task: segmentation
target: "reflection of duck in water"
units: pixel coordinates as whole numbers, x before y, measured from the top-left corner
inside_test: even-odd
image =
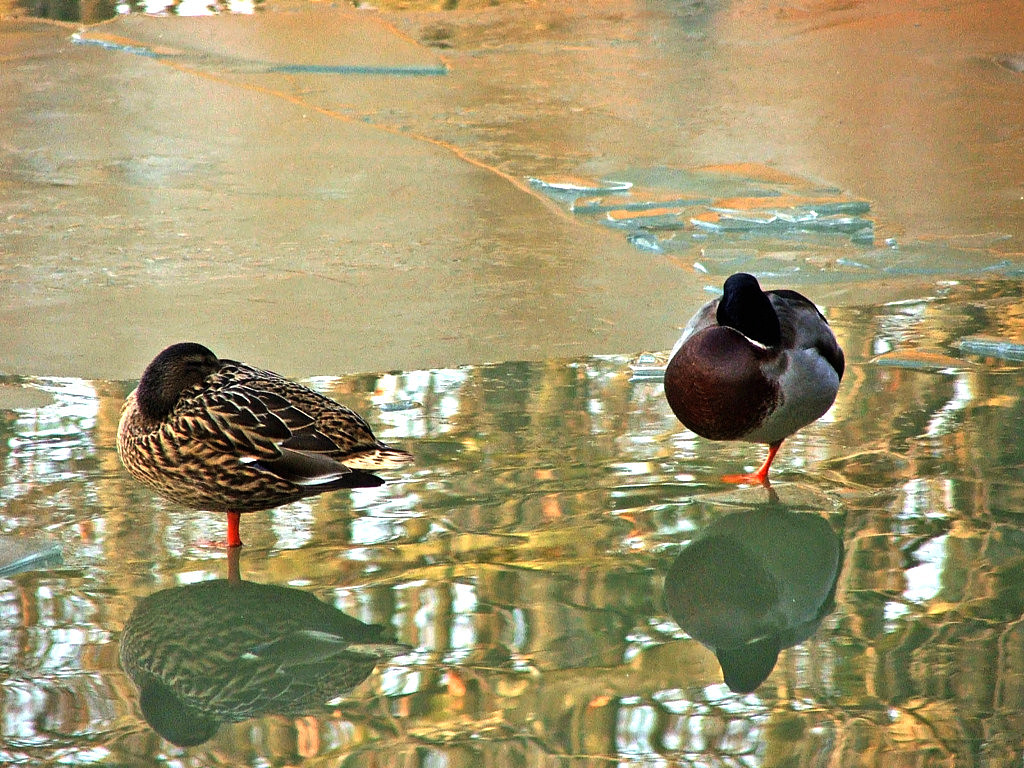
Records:
[[[736,692],[750,692],[757,688],[773,670],[780,650],[798,644],[812,635],[824,617],[834,609],[834,596],[843,558],[843,544],[825,519],[812,513],[797,513],[777,508],[767,508],[731,514],[711,524],[706,531],[680,552],[665,578],[665,601],[669,612],[684,631],[716,653],[728,688]]]
[[[228,546],[240,546],[239,513],[262,510],[327,491],[345,488],[378,486],[384,482],[371,471],[400,467],[412,461],[411,454],[378,442],[367,423],[355,412],[312,390],[267,371],[233,361],[220,359],[200,344],[182,343],[165,348],[147,367],[137,389],[125,400],[118,429],[118,451],[129,473],[167,497],[195,508],[228,513]]]
[[[844,370],[844,356],[827,322],[812,302],[793,290],[762,291],[755,277],[739,272],[726,279],[723,296],[707,303],[691,318],[672,352],[665,374],[665,394],[674,414],[689,429],[707,439],[768,443],[770,453],[761,468],[750,475],[725,475],[724,481],[768,483],[768,470],[784,439],[822,416],[834,402]]]
[[[369,676],[379,661],[407,652],[408,647],[391,642],[382,626],[364,624],[301,590],[244,581],[213,580],[159,591],[140,601],[125,627],[120,644],[120,662],[139,690],[142,715],[161,736],[178,746],[193,746],[212,738],[222,722],[237,722],[264,714],[277,714],[296,717],[316,712],[331,699],[346,693]]]

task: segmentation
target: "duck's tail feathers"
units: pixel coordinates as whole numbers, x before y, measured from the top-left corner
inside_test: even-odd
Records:
[[[386,446],[374,449],[345,458],[341,462],[346,466],[353,469],[367,470],[396,469],[412,463],[414,457],[406,451]]]

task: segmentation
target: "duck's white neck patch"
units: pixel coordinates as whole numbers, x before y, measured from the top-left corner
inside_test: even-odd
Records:
[[[766,351],[770,349],[769,346],[740,332],[749,343],[758,348]]]

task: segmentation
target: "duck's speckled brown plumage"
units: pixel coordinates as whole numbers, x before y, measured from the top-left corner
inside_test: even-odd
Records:
[[[412,461],[409,453],[378,442],[367,423],[353,411],[308,388],[270,372],[230,360],[219,360],[201,345],[181,344],[169,347],[149,365],[138,388],[129,395],[123,407],[118,430],[118,451],[130,474],[177,502],[202,510],[238,513],[266,509],[318,493],[343,488],[380,485],[383,481],[370,471],[400,467]]]

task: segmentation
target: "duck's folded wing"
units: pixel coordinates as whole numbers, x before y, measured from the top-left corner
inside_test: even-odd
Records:
[[[271,472],[281,478],[300,486],[319,486],[327,484],[335,484],[344,479],[353,479],[353,470],[321,454],[282,449],[280,457],[271,459],[243,460],[253,466]],[[367,485],[371,483],[358,483],[358,485]],[[372,477],[365,473],[358,474]],[[382,480],[374,484],[382,484]],[[346,484],[339,484],[342,488]]]
[[[215,422],[224,437],[241,446],[248,444],[283,447],[298,451],[329,453],[335,449],[333,442],[319,430],[313,417],[278,394],[246,385],[239,384],[221,388],[207,396],[205,407],[211,421]]]
[[[845,357],[827,320],[815,304],[798,292],[786,288],[767,292],[779,317],[783,333],[783,344],[795,348],[814,348],[831,365],[841,380],[845,369]]]
[[[178,422],[185,426],[192,439],[205,443],[218,452],[235,454],[241,462],[269,472],[298,485],[317,486],[328,484],[347,485],[353,474],[360,474],[358,485],[370,485],[371,476],[354,472],[329,456],[336,450],[334,443],[319,431],[313,418],[281,396],[242,384],[235,384],[206,392],[201,401],[180,414]]]

